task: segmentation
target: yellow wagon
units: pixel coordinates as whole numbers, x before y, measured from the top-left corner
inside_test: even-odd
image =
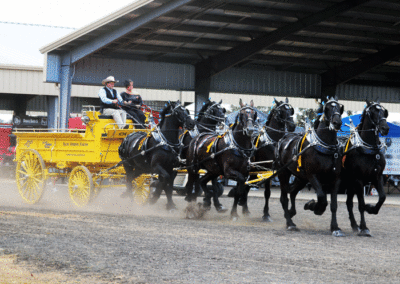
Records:
[[[16,171],[16,181],[19,192],[25,202],[32,204],[36,203],[41,199],[47,183],[47,179],[51,177],[63,177],[68,178],[68,191],[73,202],[79,206],[83,206],[95,198],[101,189],[107,187],[125,185],[125,172],[123,166],[113,167],[121,161],[118,154],[118,148],[124,138],[129,134],[136,131],[149,131],[141,129],[136,129],[131,120],[127,120],[128,129],[119,129],[112,118],[103,116],[92,106],[83,106],[82,117],[86,124],[86,130],[75,130],[67,129],[63,132],[49,129],[44,130],[26,129],[19,129],[14,132],[17,138],[16,157],[17,164]],[[150,193],[151,175],[142,175],[133,181],[135,190],[133,199],[139,204],[145,203]]]

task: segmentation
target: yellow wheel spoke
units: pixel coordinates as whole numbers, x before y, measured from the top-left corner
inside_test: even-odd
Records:
[[[43,160],[39,153],[35,150],[27,150],[22,153],[18,162],[16,171],[17,185],[20,194],[25,201],[31,204],[38,202],[42,196],[46,185],[45,178],[45,165]]]
[[[91,174],[87,168],[83,166],[76,166],[72,171],[70,175],[69,182],[69,193],[72,200],[77,206],[83,206],[87,204],[91,198],[91,195],[94,190],[93,180]]]

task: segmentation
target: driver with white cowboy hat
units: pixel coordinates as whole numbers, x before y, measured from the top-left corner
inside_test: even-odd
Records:
[[[100,97],[101,103],[100,111],[101,111],[103,115],[111,115],[117,124],[120,129],[124,128],[126,124],[126,112],[119,107],[118,103],[122,104],[123,100],[118,91],[114,89],[115,82],[117,82],[113,76],[109,76],[101,82],[105,87],[100,89],[98,96]]]

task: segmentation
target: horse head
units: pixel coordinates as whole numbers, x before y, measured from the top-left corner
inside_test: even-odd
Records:
[[[382,106],[380,104],[379,100],[376,102],[366,100],[367,105],[363,112],[362,117],[363,118],[368,117],[371,123],[375,128],[375,132],[380,132],[383,136],[387,135],[389,131],[389,127],[386,120],[388,116],[388,111]],[[360,120],[363,121],[363,119]]]
[[[242,101],[240,98],[239,104],[241,108],[238,115],[237,119],[238,123],[242,125],[243,129],[243,134],[248,136],[251,137],[257,135],[259,131],[258,126],[256,122],[257,116],[257,112],[254,106],[253,100],[251,100],[250,105],[249,107],[246,103],[242,103]]]
[[[323,114],[321,118],[321,121],[325,121],[325,122],[329,123],[329,130],[335,131],[339,131],[341,127],[342,123],[341,116],[342,115],[344,110],[344,106],[339,103],[338,102],[336,97],[334,98],[332,97],[324,104],[323,109]]]
[[[186,109],[181,105],[179,100],[176,102],[171,102],[169,101],[164,109],[161,113],[162,120],[164,120],[164,118],[168,118],[170,117],[175,119],[179,127],[184,127],[190,130],[194,129],[195,125],[195,121],[191,118],[189,111]]]
[[[269,122],[273,119],[279,123],[279,125],[282,125],[282,129],[284,129],[288,131],[288,132],[292,132],[295,130],[296,126],[293,119],[294,111],[293,107],[289,104],[289,101],[287,97],[285,101],[286,102],[280,101],[280,102],[275,99],[274,98],[275,105],[271,110],[271,111],[267,119],[266,125],[268,126]]]
[[[200,121],[203,119],[209,119],[211,122],[216,124],[225,120],[225,116],[226,110],[221,106],[222,102],[222,100],[218,103],[209,99],[204,103],[204,105],[203,106],[199,112],[198,121]]]

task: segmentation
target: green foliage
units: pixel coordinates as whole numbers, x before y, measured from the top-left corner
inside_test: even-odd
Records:
[[[297,126],[301,127],[305,127],[306,119],[308,118],[310,122],[313,122],[317,117],[317,115],[313,109],[308,109],[300,108],[298,112],[297,113],[296,121],[295,122]]]

